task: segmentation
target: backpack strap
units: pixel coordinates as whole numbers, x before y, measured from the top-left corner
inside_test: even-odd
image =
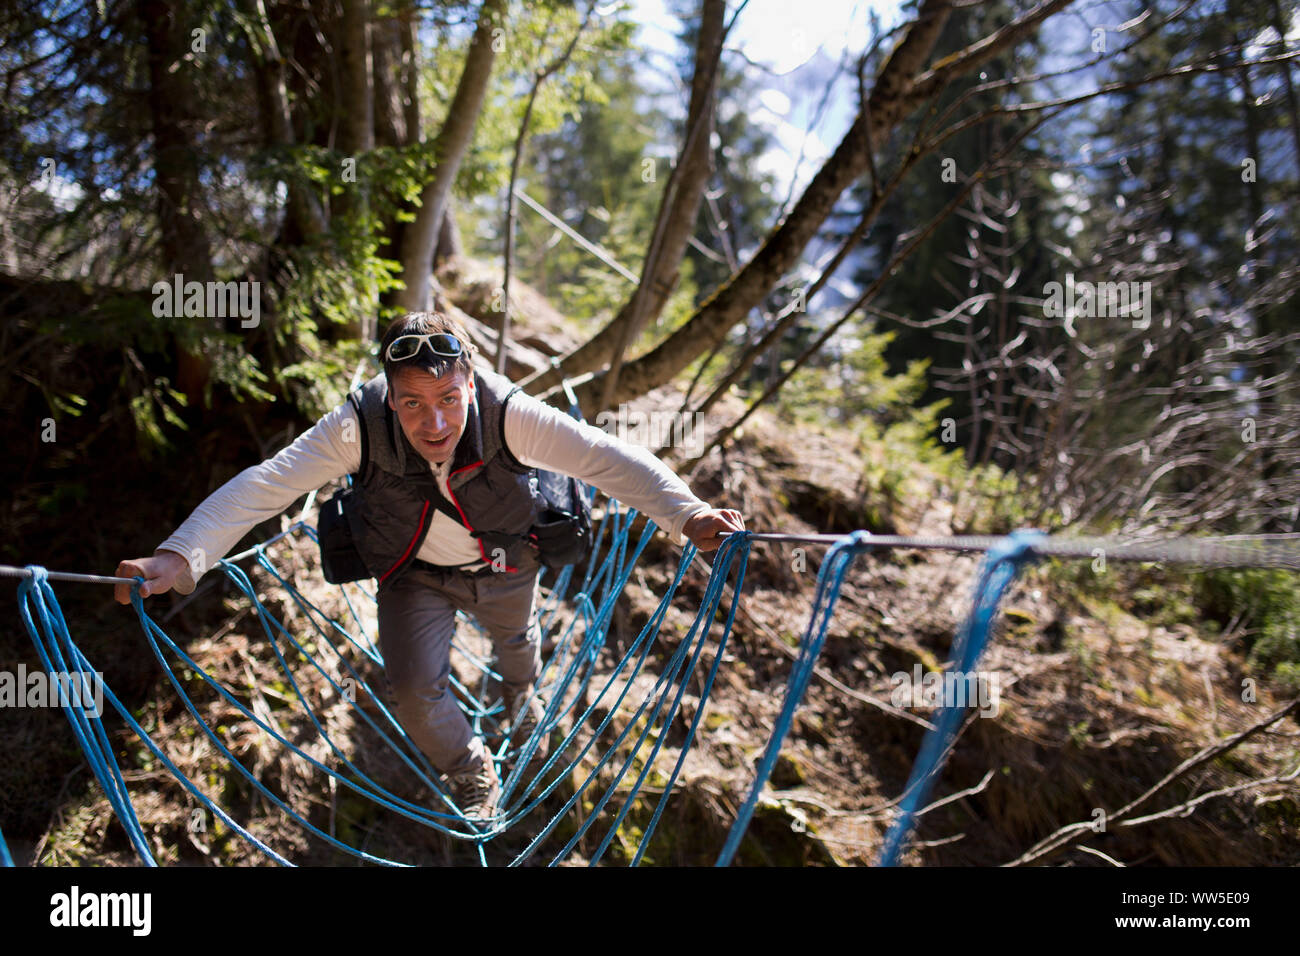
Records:
[[[363,484],[368,475],[368,470],[370,463],[370,445],[367,424],[361,406],[361,389],[358,388],[349,393],[348,400],[352,406],[359,424],[361,450],[359,467],[357,471],[351,476],[354,484]]]

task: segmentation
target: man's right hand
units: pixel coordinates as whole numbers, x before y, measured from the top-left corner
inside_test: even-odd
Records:
[[[187,567],[187,560],[181,555],[172,551],[158,550],[153,557],[121,561],[115,575],[129,577],[140,576],[145,579],[140,592],[143,597],[166,592],[172,588],[180,574]],[[137,585],[133,583],[122,582],[115,585],[115,598],[119,604],[131,604],[131,589]]]

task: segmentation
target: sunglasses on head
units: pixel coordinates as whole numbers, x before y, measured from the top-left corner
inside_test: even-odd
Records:
[[[463,352],[462,343],[454,336],[447,333],[438,333],[416,334],[399,335],[389,345],[386,354],[386,361],[400,361],[412,358],[418,354],[421,348],[427,346],[434,355],[446,357],[457,357]]]

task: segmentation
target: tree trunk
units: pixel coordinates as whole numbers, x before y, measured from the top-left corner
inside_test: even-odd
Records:
[[[881,70],[869,100],[869,109],[862,109],[832,156],[820,169],[790,213],[747,264],[700,307],[686,324],[651,352],[626,366],[612,395],[605,396],[605,404],[597,405],[603,393],[599,376],[583,384],[579,397],[588,411],[611,408],[669,382],[696,357],[721,342],[729,329],[746,316],[793,266],[830,213],[842,192],[869,167],[868,152],[899,121],[910,104],[911,86],[932,49],[950,13],[950,0],[925,0],[919,14]]]
[[[418,140],[418,129],[408,130],[409,105],[406,100],[408,90],[406,73],[408,61],[407,34],[408,24],[400,17],[376,20],[371,23],[371,50],[372,64],[374,136],[376,146],[400,148]],[[418,125],[418,103],[414,119]],[[408,10],[404,15],[409,20]]]
[[[464,255],[463,240],[455,216],[455,201],[449,197],[440,231],[434,260],[435,264],[439,264],[450,258]]]
[[[243,0],[241,6],[245,15],[252,55],[263,140],[268,146],[292,147],[296,140],[293,127],[285,74],[285,61],[262,0]],[[298,181],[291,180],[286,183],[286,224],[278,239],[281,244],[297,245],[318,238],[328,228],[324,209],[315,194]]]
[[[657,347],[622,370],[616,388],[606,392],[598,376],[583,384],[579,396],[590,410],[608,409],[667,383],[699,355],[718,345],[795,263],[846,187],[868,170],[871,145],[880,142],[907,113],[927,97],[935,94],[952,78],[978,68],[1002,50],[1026,36],[1046,17],[1070,4],[1071,0],[1045,0],[1020,18],[922,72],[952,8],[952,0],[923,0],[917,17],[882,67],[868,100],[830,159],[822,166],[784,222],[767,239],[752,259],[705,303],[685,325]]]
[[[191,35],[185,23],[179,23],[178,8],[164,0],[140,0],[138,11],[144,30],[147,49],[149,83],[148,100],[152,126],[154,167],[164,273],[182,273],[185,281],[205,282],[214,278],[209,240],[201,224],[198,152],[192,140],[187,105],[194,101],[186,79],[188,66],[182,62],[190,47]],[[176,386],[186,396],[190,407],[200,407],[211,372],[209,362],[201,350],[188,348],[178,338]]]
[[[624,369],[612,394],[605,391],[599,375],[583,384],[579,394],[590,410],[612,407],[667,383],[699,355],[722,342],[727,332],[748,313],[797,261],[845,188],[867,170],[870,144],[880,142],[908,111],[943,88],[951,79],[975,69],[1032,32],[1047,17],[1069,5],[1072,0],[1045,0],[1015,21],[921,72],[953,7],[952,0],[923,0],[918,14],[882,68],[868,100],[869,108],[861,112],[827,163],[820,169],[785,221],[770,235],[753,258],[705,303],[687,323],[662,344]],[[550,380],[573,374],[569,367],[562,367]]]
[[[1300,159],[1300,109],[1297,105],[1297,97],[1292,78],[1292,62],[1288,60],[1277,63],[1277,68],[1282,77],[1290,118],[1291,132],[1296,151],[1296,156]],[[1271,6],[1273,27],[1277,31],[1279,52],[1285,52],[1286,42],[1286,28],[1279,0],[1272,0]]]
[[[367,0],[342,0],[342,15],[339,22],[339,39],[342,82],[340,105],[343,114],[339,144],[344,156],[354,156],[374,148],[374,94],[371,77],[370,12]]]
[[[683,149],[661,200],[651,244],[638,288],[604,329],[562,360],[563,375],[554,367],[524,382],[529,391],[542,391],[560,383],[562,377],[571,377],[612,363],[662,311],[676,283],[681,262],[691,238],[709,176],[709,153],[714,119],[717,70],[723,42],[725,5],[721,0],[704,0]]]
[[[342,178],[343,191],[337,195],[336,212],[340,219],[356,218],[364,222],[369,210],[369,196],[364,178],[356,174],[355,166],[375,147],[374,85],[372,81],[371,26],[368,0],[342,0],[342,15],[338,23],[341,70],[340,110],[342,114],[339,141],[340,153],[354,166],[351,176],[343,176],[344,169],[335,170],[334,175]],[[358,300],[351,319],[330,331],[333,338],[374,338],[378,300]]]
[[[375,100],[375,136],[377,145],[398,148],[412,146],[421,140],[421,116],[417,82],[418,62],[414,11],[409,4],[397,10],[393,19],[375,22],[372,47]],[[383,226],[378,252],[380,256],[400,261],[404,238],[409,224],[394,214]],[[398,305],[399,291],[393,290],[381,294],[379,303],[386,308]],[[400,211],[414,217],[419,210],[414,204],[398,200]],[[442,254],[445,225],[439,236],[438,257]],[[383,329],[376,326],[376,340],[382,336]]]
[[[434,144],[435,169],[433,178],[422,191],[420,209],[416,219],[404,232],[401,252],[402,272],[406,287],[396,297],[397,305],[409,311],[426,310],[429,304],[433,258],[449,195],[461,161],[468,148],[482,106],[495,57],[494,44],[500,43],[493,30],[503,18],[506,0],[484,0],[462,74],[444,124]]]
[[[627,319],[618,325],[604,387],[606,400],[614,393],[627,349],[637,338],[648,323],[661,312],[677,281],[680,263],[694,230],[703,193],[707,185],[718,68],[725,31],[725,3],[721,0],[704,0],[684,143],[681,156],[667,183],[640,282],[632,298]]]

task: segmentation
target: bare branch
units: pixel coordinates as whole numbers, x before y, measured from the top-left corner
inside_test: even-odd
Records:
[[[1300,698],[1296,698],[1272,714],[1242,731],[1206,748],[1181,763],[1141,795],[1107,817],[1108,824],[1120,824],[1135,810],[1182,777],[1220,755],[1231,750],[1260,731],[1281,720],[1300,706]],[[1094,823],[1090,821],[1069,824],[1039,842],[1019,857],[1003,865],[1016,866],[1031,863],[1075,842],[1086,833],[1095,832]],[[1172,809],[1178,811],[1189,810],[1199,803],[1199,799]],[[1168,814],[1157,814],[1141,820],[1155,819]],[[1294,772],[1282,780],[1295,777]],[[1223,792],[1233,792],[1231,788]]]

